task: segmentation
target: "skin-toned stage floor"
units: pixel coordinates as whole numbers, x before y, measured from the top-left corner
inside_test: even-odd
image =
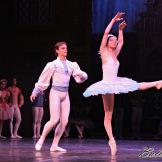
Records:
[[[85,139],[81,140],[75,139],[62,139],[60,145],[60,146],[68,150],[66,153],[60,152],[50,152],[49,150],[52,139],[47,139],[41,151],[35,151],[34,147],[36,140],[31,139],[27,138],[16,140],[17,139],[12,140],[8,138],[9,139],[0,139],[0,162],[36,162],[34,161],[43,162],[85,162],[89,161],[98,162],[100,161],[105,162],[139,162],[152,161],[150,162],[157,161],[162,161],[162,141],[157,141],[125,140],[117,140],[118,151],[117,156],[113,157],[110,154],[110,150],[107,144],[106,139]]]

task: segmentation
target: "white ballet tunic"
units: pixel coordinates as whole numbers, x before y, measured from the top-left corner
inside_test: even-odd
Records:
[[[32,93],[37,95],[42,91],[46,90],[50,83],[51,77],[52,79],[52,87],[56,88],[59,87],[63,88],[68,89],[71,75],[72,75],[77,83],[81,83],[87,80],[88,76],[85,72],[81,70],[79,66],[76,62],[72,62],[66,59],[64,62],[58,57],[57,58],[57,59],[51,62],[47,63],[47,64],[41,74],[39,78],[37,84],[36,82],[35,87]],[[65,65],[63,64],[66,64],[67,67],[66,68],[64,67]]]
[[[105,62],[102,66],[103,74],[103,79],[100,81],[93,84],[87,88],[83,95],[85,97],[93,96],[101,94],[115,94],[126,93],[138,90],[140,84],[130,78],[120,77],[117,76],[119,67],[119,61],[115,58],[114,58],[109,54],[107,54],[107,58],[106,63]]]

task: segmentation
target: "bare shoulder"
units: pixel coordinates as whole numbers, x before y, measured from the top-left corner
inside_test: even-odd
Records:
[[[107,53],[107,51],[106,47],[100,48],[100,51],[99,52],[101,55],[105,53],[106,51]]]

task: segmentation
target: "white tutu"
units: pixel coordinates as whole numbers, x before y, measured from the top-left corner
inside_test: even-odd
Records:
[[[133,80],[128,78],[121,77],[117,77],[114,81],[106,81],[102,80],[93,84],[86,89],[86,90],[83,94],[84,97],[95,96],[95,95],[104,94],[115,94],[126,93],[138,90],[140,84]]]

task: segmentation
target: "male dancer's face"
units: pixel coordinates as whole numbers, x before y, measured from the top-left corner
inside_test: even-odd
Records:
[[[2,89],[2,90],[6,88],[6,82],[2,82],[0,85],[0,89]]]
[[[17,85],[17,81],[16,78],[13,78],[12,82],[14,87],[15,86]]]
[[[67,55],[68,50],[67,49],[67,45],[65,44],[63,44],[60,46],[59,47],[57,50],[58,56],[62,57],[66,57]]]

